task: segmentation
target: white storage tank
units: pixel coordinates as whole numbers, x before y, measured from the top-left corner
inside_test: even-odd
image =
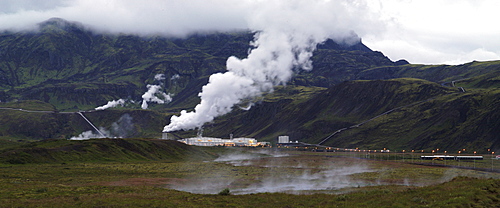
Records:
[[[289,136],[279,136],[278,139],[278,143],[289,143]]]

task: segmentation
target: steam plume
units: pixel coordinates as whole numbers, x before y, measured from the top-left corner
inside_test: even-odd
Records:
[[[77,136],[72,137],[68,140],[86,140],[96,138],[106,138],[103,135],[95,133],[91,130],[89,130],[84,132],[83,132]],[[105,133],[106,135],[110,135],[109,132],[105,128],[101,127],[99,129],[100,131]]]
[[[166,79],[164,74],[156,74],[154,78],[154,79],[159,81],[164,80]]]
[[[159,85],[147,85],[148,91],[142,95],[143,101],[141,107],[143,109],[147,109],[148,107],[148,102],[155,102],[159,104],[162,104],[167,103],[172,101],[172,100],[171,96],[165,93],[160,91],[161,88],[163,88]]]
[[[254,47],[249,53],[247,58],[241,59],[234,57],[229,57],[226,64],[227,72],[214,74],[210,76],[208,84],[204,86],[199,94],[201,101],[191,113],[183,110],[179,116],[172,116],[170,124],[164,127],[164,132],[199,128],[205,123],[210,122],[216,117],[230,112],[235,104],[245,100],[260,96],[262,92],[271,92],[275,85],[284,84],[291,79],[294,69],[312,70],[312,63],[310,58],[317,45],[328,38],[332,38],[338,42],[353,43],[359,41],[358,37],[352,33],[352,29],[357,29],[356,24],[352,24],[352,19],[362,19],[363,13],[353,18],[353,11],[363,11],[357,7],[363,7],[363,3],[353,4],[343,1],[319,1],[271,1],[256,8],[249,20],[249,25],[256,33],[254,40],[250,45]]]
[[[95,110],[104,110],[110,108],[115,107],[119,105],[123,106],[125,104],[125,100],[124,99],[120,99],[118,100],[114,100],[110,101],[109,100],[107,104],[99,107],[96,107]]]

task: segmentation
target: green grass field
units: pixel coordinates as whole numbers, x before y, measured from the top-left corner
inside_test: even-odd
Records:
[[[222,155],[214,161],[211,157],[206,160],[154,160],[111,162],[88,162],[29,164],[0,164],[0,207],[429,207],[495,207],[500,201],[500,173],[486,172],[464,169],[418,165],[396,160],[371,160],[349,157],[344,153],[292,151],[270,151],[270,149],[220,149],[207,150]]]

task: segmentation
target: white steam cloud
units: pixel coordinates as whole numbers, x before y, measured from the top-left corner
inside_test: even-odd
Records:
[[[72,137],[68,140],[85,140],[99,138],[106,138],[100,134],[97,133],[97,134],[92,131],[93,130],[89,130],[84,132],[83,132],[77,136]],[[99,130],[107,135],[108,135],[109,132],[104,128],[100,127]]]
[[[163,104],[168,103],[172,101],[172,99],[170,95],[166,93],[159,90],[162,88],[160,85],[147,85],[148,91],[142,95],[143,101],[141,107],[143,109],[147,109],[148,107],[148,102],[154,102],[159,104]]]
[[[199,94],[201,101],[192,112],[182,111],[180,116],[172,116],[170,124],[164,127],[165,132],[181,130],[188,130],[199,128],[204,124],[212,121],[215,117],[226,114],[232,110],[233,106],[245,100],[260,96],[262,92],[271,92],[275,85],[284,84],[291,79],[294,69],[312,70],[312,63],[310,58],[317,45],[330,37],[339,42],[352,43],[360,40],[352,31],[354,30],[358,33],[365,33],[366,24],[378,25],[369,17],[373,17],[364,4],[360,3],[351,4],[346,1],[272,1],[258,6],[248,18],[250,28],[257,32],[251,44],[254,48],[250,51],[248,57],[244,59],[239,59],[235,57],[229,57],[226,64],[227,72],[214,74],[210,76],[208,84],[204,86]],[[353,24],[354,20],[364,19],[364,21]],[[359,24],[363,24],[362,28]]]
[[[120,100],[116,100],[108,101],[109,102],[105,105],[101,106],[95,108],[95,110],[104,110],[106,109],[115,107],[119,105],[123,106],[125,104],[126,100],[122,99],[118,99]]]
[[[166,79],[164,74],[156,74],[154,78],[154,79],[159,81],[164,80]]]
[[[148,91],[143,94],[142,97],[143,99],[141,107],[143,109],[147,109],[148,107],[148,102],[154,102],[159,104],[163,104],[168,103],[172,101],[172,99],[171,95],[161,91],[162,87],[161,85],[147,85]],[[165,74],[156,74],[154,78],[157,81],[161,81],[166,79]]]

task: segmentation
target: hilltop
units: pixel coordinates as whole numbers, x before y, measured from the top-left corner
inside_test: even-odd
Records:
[[[93,162],[117,162],[158,161],[169,162],[198,161],[214,159],[217,155],[205,151],[197,147],[189,146],[179,142],[170,140],[144,139],[94,139],[90,140],[77,141],[63,140],[47,140],[39,142],[27,144],[13,149],[7,149],[0,151],[1,163],[17,164],[40,163],[70,163]]]

